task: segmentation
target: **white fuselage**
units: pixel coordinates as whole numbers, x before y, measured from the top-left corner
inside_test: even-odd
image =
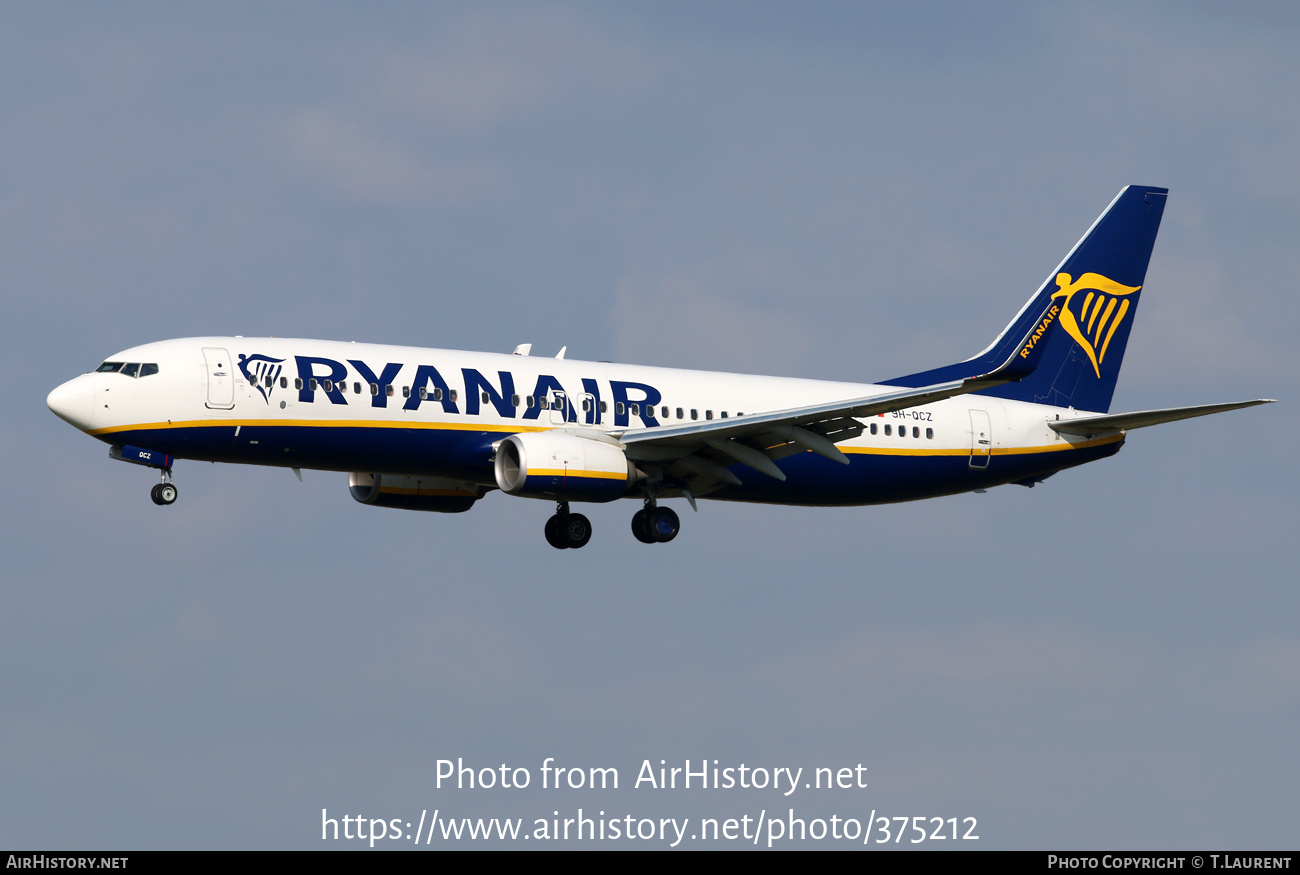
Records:
[[[301,339],[208,337],[165,341],[123,350],[109,362],[158,365],[156,373],[135,377],[118,372],[85,374],[56,389],[49,402],[60,416],[106,443],[142,446],[181,458],[389,474],[425,474],[491,486],[493,445],[510,434],[555,429],[595,430],[620,435],[636,430],[728,418],[864,396],[892,387],[499,354]],[[1120,431],[1091,438],[1058,434],[1047,422],[1078,415],[1076,411],[974,394],[864,419],[862,434],[836,444],[854,463],[845,469],[807,451],[781,460],[786,482],[747,476],[745,486],[717,488],[709,497],[804,504],[862,504],[912,499],[1034,479],[1115,452],[1124,438]]]

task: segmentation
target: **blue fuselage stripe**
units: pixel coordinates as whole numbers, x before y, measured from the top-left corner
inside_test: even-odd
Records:
[[[340,471],[435,476],[495,486],[491,446],[507,435],[499,431],[381,428],[358,426],[319,427],[250,425],[224,425],[126,429],[98,436],[107,443],[136,445],[191,460]],[[729,468],[744,484],[708,494],[711,499],[806,505],[845,506],[898,502],[959,493],[1038,477],[1115,454],[1123,444],[1122,439],[1072,450],[994,455],[984,469],[971,468],[968,455],[935,454],[895,455],[853,452],[848,467],[807,451],[780,459],[779,466],[788,477],[783,483],[738,463]]]

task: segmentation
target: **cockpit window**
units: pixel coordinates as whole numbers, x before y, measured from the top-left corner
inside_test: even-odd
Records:
[[[104,362],[95,371],[99,373],[119,373],[134,378],[145,377],[159,373],[159,366],[155,363],[138,363]]]

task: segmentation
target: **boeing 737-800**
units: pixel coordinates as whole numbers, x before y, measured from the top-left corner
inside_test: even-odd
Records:
[[[634,498],[644,505],[632,518],[633,535],[643,543],[668,542],[679,532],[679,517],[660,500],[677,497],[804,505],[866,505],[928,498],[1014,483],[1032,487],[1058,471],[1115,454],[1131,429],[1268,402],[1259,400],[1120,414],[1108,413],[1166,199],[1166,188],[1131,186],[1124,188],[995,341],[971,360],[874,384],[854,384],[565,360],[530,356],[526,344],[511,355],[299,339],[207,337],[163,341],[127,349],[49,393],[47,404],[58,416],[110,446],[110,457],[161,470],[151,497],[161,506],[177,500],[171,470],[178,459],[348,472],[352,498],[374,506],[445,512],[467,511],[490,490],[557,503],[544,531],[555,548],[581,548],[591,537],[591,524],[569,504]]]

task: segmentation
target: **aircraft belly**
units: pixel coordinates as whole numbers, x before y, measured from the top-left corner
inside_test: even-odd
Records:
[[[97,436],[109,444],[129,444],[168,453],[178,459],[342,471],[423,474],[494,485],[491,445],[506,436],[506,432],[432,427],[403,428],[356,425],[204,424],[117,430]],[[986,468],[971,468],[968,452],[949,451],[903,455],[849,450],[850,465],[845,466],[808,451],[779,460],[787,479],[782,483],[738,463],[729,469],[744,483],[707,493],[709,499],[814,506],[850,506],[901,502],[959,493],[1037,477],[1114,454],[1123,443],[1122,439],[1065,450],[1026,452],[997,448]]]
[[[987,468],[971,469],[968,455],[896,455],[851,453],[848,467],[807,452],[781,460],[780,466],[788,479],[782,483],[739,465],[730,469],[744,481],[741,487],[729,487],[707,494],[709,499],[811,506],[849,506],[894,503],[968,492],[980,488],[989,488],[1050,473],[1116,454],[1124,441],[1117,441],[1070,450],[1028,453],[996,453]]]
[[[127,443],[167,452],[177,458],[204,461],[374,473],[426,474],[492,484],[491,444],[506,436],[500,432],[423,428],[371,428],[362,426],[238,425],[219,424],[195,426],[122,430],[98,436],[109,444]]]

